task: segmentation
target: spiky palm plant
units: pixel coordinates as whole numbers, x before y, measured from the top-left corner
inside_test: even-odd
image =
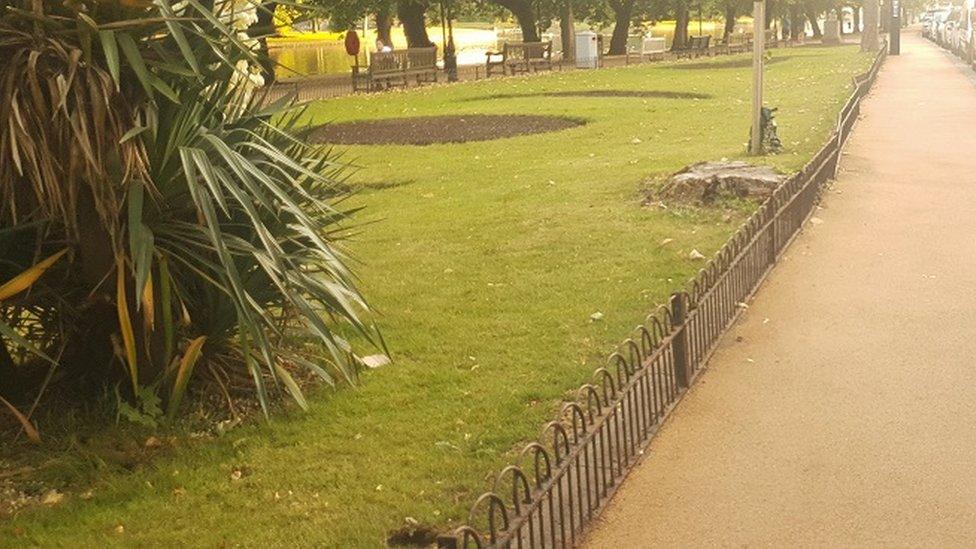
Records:
[[[286,393],[305,406],[296,371],[306,370],[330,383],[353,380],[358,360],[344,333],[378,345],[376,331],[362,318],[368,309],[356,287],[338,243],[349,213],[340,208],[342,167],[324,149],[307,144],[295,105],[288,99],[268,105],[250,85],[259,61],[246,33],[233,23],[244,0],[38,2],[0,2],[0,231],[0,285],[61,250],[68,249],[30,288],[0,303],[0,395],[37,389],[42,370],[54,362],[56,377],[69,386],[88,387],[122,379],[132,396],[150,388],[166,399],[172,414],[191,380],[205,374],[221,383],[247,381],[267,413],[269,395]]]

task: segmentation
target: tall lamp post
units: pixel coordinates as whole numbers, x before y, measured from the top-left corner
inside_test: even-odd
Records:
[[[442,42],[444,45],[443,56],[444,54],[444,68],[449,82],[458,82],[456,48],[454,43],[451,7],[451,3],[447,3],[445,8],[445,1],[440,1],[440,7],[442,27]]]
[[[901,26],[900,7],[900,0],[889,0],[890,9],[889,30],[889,54],[896,55],[900,55],[900,30]]]
[[[754,2],[753,16],[754,20],[753,47],[753,87],[752,110],[752,129],[749,150],[750,154],[759,155],[763,153],[762,139],[763,135],[762,120],[763,94],[763,78],[765,35],[765,0],[759,0]]]

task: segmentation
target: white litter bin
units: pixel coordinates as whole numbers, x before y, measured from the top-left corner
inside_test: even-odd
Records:
[[[576,37],[575,60],[577,68],[597,68],[599,60],[599,50],[597,33],[587,30],[576,33]]]

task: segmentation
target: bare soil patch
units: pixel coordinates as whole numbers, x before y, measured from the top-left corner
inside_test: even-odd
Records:
[[[535,115],[476,115],[444,115],[347,122],[323,125],[312,132],[310,138],[313,142],[335,144],[381,144],[424,145],[481,141],[564,130],[585,124],[585,120],[577,118]]]

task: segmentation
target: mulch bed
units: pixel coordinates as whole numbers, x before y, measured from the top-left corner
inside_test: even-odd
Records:
[[[565,117],[533,115],[443,115],[346,122],[323,125],[313,131],[310,138],[313,142],[333,144],[357,144],[376,145],[380,144],[423,145],[491,140],[517,136],[557,131],[584,125],[585,121],[581,119]]]

